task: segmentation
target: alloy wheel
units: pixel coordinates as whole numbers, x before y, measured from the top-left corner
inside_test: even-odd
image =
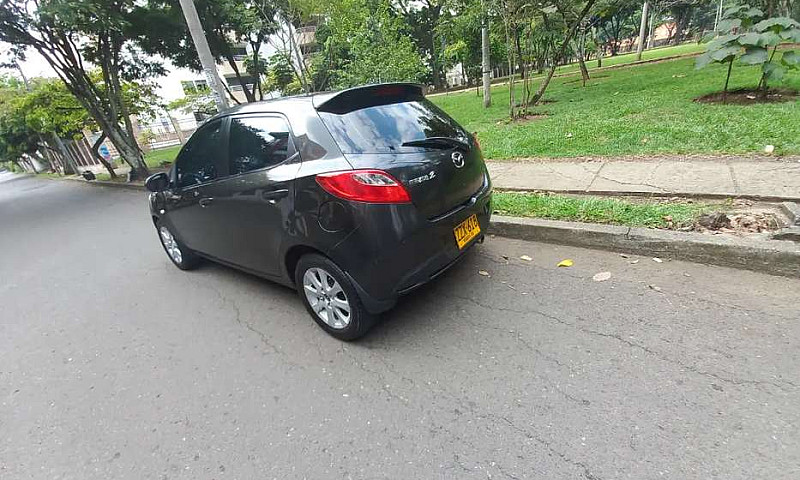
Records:
[[[307,270],[303,277],[303,290],[310,306],[317,316],[330,327],[336,329],[346,328],[350,324],[351,316],[351,308],[347,296],[339,283],[335,278],[322,268],[314,267]]]
[[[179,264],[183,261],[183,256],[179,246],[176,240],[169,230],[165,226],[161,226],[159,230],[161,240],[169,256],[175,263]]]

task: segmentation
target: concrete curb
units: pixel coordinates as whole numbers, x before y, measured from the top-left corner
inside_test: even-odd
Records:
[[[80,183],[86,185],[119,188],[140,191],[146,191],[146,190],[143,184],[138,183],[116,182],[95,180],[89,181],[79,178],[62,177],[55,180],[65,180]]]
[[[760,234],[747,237],[739,237],[616,226],[501,216],[494,215],[488,232],[501,236],[525,240],[631,253],[641,255],[654,256],[743,269],[791,277],[800,277],[800,244],[791,241],[771,240],[768,234]]]
[[[800,226],[800,204],[792,202],[781,202],[781,209],[788,218],[791,225]]]

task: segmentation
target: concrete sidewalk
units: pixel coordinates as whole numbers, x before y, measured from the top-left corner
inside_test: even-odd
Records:
[[[786,157],[779,159],[771,157],[660,157],[608,159],[543,160],[487,162],[495,188],[513,190],[536,190],[569,193],[624,194],[652,194],[670,196],[734,197],[784,201],[800,201],[800,157]]]

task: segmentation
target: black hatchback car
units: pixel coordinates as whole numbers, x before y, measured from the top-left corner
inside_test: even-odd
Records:
[[[199,128],[181,150],[171,171],[154,175],[147,180],[151,214],[163,246],[172,262],[181,269],[191,269],[203,257],[294,287],[315,321],[332,336],[348,341],[364,334],[373,323],[376,315],[392,307],[398,297],[433,279],[458,260],[471,245],[482,240],[490,218],[491,183],[477,140],[426,98],[420,85],[395,83],[365,86],[339,92],[287,98],[239,106],[214,117]]]

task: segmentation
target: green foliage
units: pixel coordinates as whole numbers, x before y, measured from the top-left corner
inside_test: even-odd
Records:
[[[277,30],[275,19],[277,11],[277,3],[260,0],[245,2],[238,0],[194,0],[212,54],[218,62],[225,61],[232,67],[236,66],[237,45],[248,43],[252,51],[258,52],[269,36]],[[178,0],[148,0],[139,2],[133,12],[129,29],[130,35],[144,52],[170,59],[177,66],[202,71],[201,65]],[[267,64],[256,56],[255,60],[252,56],[245,57],[245,70],[236,73],[239,78],[247,74],[264,73]],[[243,91],[249,101],[256,101],[255,92],[245,87]]]
[[[532,111],[544,117],[525,121],[508,122],[503,99],[508,97],[508,86],[499,85],[492,88],[493,106],[484,110],[481,99],[472,91],[455,94],[431,96],[431,100],[444,109],[471,132],[477,132],[485,156],[491,159],[672,154],[750,154],[762,152],[766,144],[775,145],[777,154],[800,155],[800,110],[798,101],[744,105],[714,105],[695,102],[695,98],[717,91],[714,80],[725,74],[726,66],[712,65],[702,70],[691,69],[694,58],[684,59],[608,70],[592,77],[586,88],[580,87],[579,74],[554,79],[545,99],[552,101]],[[730,79],[731,90],[754,85],[762,73],[758,66],[743,66],[735,69]],[[789,88],[800,89],[800,71],[789,71],[782,81]],[[652,50],[667,55],[683,47]],[[773,60],[780,61],[781,49]]]
[[[25,89],[20,82],[0,81],[0,142],[0,156],[7,158],[17,158],[23,154],[34,154],[44,138],[48,140],[51,133],[63,138],[80,137],[84,129],[98,129],[95,120],[60,80],[51,78],[35,78],[30,81],[30,90]],[[134,114],[150,114],[156,102],[156,98],[151,84],[124,82],[123,87],[123,99]],[[100,73],[96,71],[89,74],[95,80],[95,88],[102,92],[105,88]]]
[[[327,19],[327,33],[320,56],[324,59],[322,68],[329,77],[328,84],[334,88],[345,88],[362,84],[395,81],[419,81],[426,71],[421,60],[401,18],[395,16],[387,0],[368,1],[364,0],[343,0],[328,4],[326,11]]]
[[[723,33],[708,44],[706,52],[696,59],[696,68],[702,68],[712,63],[728,63],[730,68],[737,55],[741,64],[750,65],[761,65],[762,74],[758,85],[766,91],[768,81],[783,79],[787,70],[800,67],[794,60],[794,52],[788,52],[788,59],[777,63],[772,61],[779,44],[783,41],[800,42],[800,23],[788,17],[776,17],[760,20],[765,14],[758,8],[742,5],[726,8],[716,31]]]
[[[296,94],[302,92],[302,86],[297,78],[288,55],[282,52],[270,56],[264,88],[269,92],[277,91],[284,95]]]

